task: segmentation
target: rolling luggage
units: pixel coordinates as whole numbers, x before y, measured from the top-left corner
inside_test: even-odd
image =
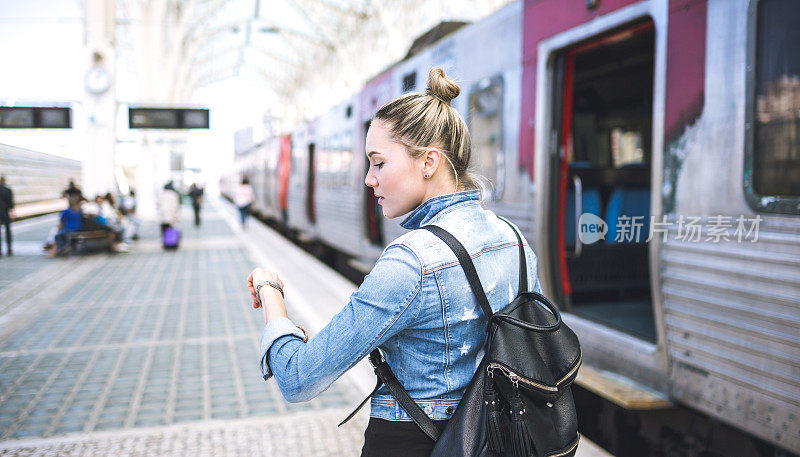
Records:
[[[170,226],[165,229],[162,239],[163,247],[166,250],[176,250],[179,245],[181,235],[179,230],[177,228]]]

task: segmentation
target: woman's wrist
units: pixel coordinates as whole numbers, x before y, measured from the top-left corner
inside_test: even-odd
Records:
[[[262,287],[259,296],[263,313],[265,324],[267,323],[272,319],[278,317],[288,317],[285,310],[284,299],[278,290],[271,287]]]

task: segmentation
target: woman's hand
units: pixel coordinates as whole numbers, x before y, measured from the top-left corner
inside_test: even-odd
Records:
[[[284,287],[283,282],[275,272],[269,271],[262,268],[255,268],[247,278],[247,286],[253,298],[253,307],[257,308],[261,307],[264,315],[265,323],[271,319],[277,317],[287,317],[287,315],[283,297],[277,289],[269,285],[262,286],[260,292],[260,298],[256,292],[256,286],[263,281],[267,280],[275,282]]]

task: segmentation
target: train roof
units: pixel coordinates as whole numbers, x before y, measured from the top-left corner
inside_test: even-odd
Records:
[[[459,21],[443,21],[438,24],[414,40],[407,53],[401,62],[406,60],[421,52],[435,43],[463,27],[464,26],[469,24],[469,22]]]

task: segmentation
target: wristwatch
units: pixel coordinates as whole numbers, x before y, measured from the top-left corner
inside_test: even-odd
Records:
[[[276,282],[268,280],[264,280],[259,283],[256,287],[256,295],[260,303],[261,299],[260,298],[260,290],[263,285],[268,285],[278,290],[283,298],[285,298],[283,289],[281,285]]]

